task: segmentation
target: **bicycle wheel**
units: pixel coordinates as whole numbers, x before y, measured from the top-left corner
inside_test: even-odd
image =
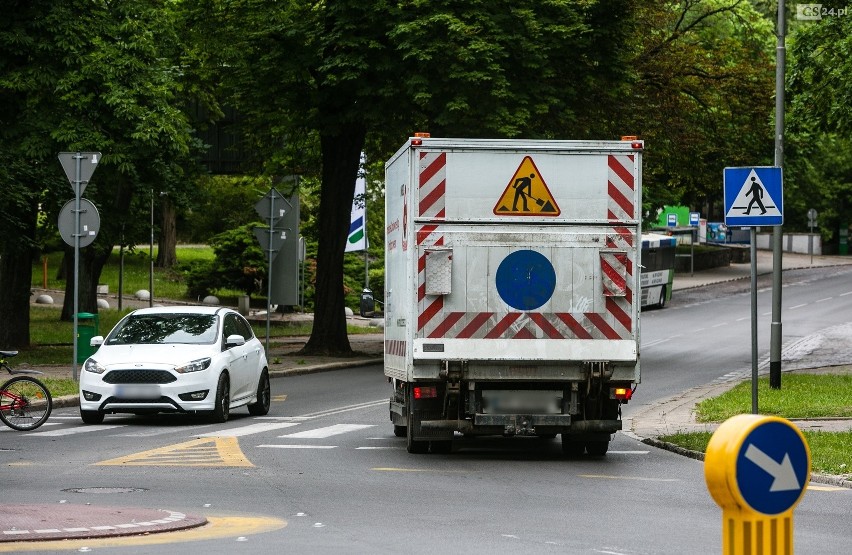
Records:
[[[51,414],[52,408],[52,398],[46,387],[37,379],[25,376],[14,377],[4,384],[0,390],[0,420],[12,429],[20,431],[34,430],[43,424]]]

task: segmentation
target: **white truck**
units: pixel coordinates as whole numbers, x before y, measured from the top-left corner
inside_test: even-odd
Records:
[[[443,139],[417,136],[410,138],[386,164],[386,217],[384,370],[391,385],[390,416],[397,437],[406,437],[410,453],[450,452],[455,434],[554,437],[560,433],[564,454],[604,456],[613,433],[621,429],[620,406],[628,401],[640,380],[639,348],[641,164],[643,142],[630,137],[617,141]]]

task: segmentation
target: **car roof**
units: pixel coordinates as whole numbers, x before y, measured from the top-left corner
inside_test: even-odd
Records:
[[[182,305],[178,306],[165,306],[141,308],[136,310],[131,313],[135,315],[158,314],[208,314],[213,315],[219,312],[233,312],[233,310],[225,307],[202,305]]]

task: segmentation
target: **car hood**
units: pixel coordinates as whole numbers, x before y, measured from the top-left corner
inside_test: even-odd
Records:
[[[184,344],[152,345],[148,344],[144,345],[134,344],[136,345],[103,345],[91,357],[107,369],[120,367],[122,368],[142,366],[171,367],[180,366],[191,361],[206,357],[211,357],[219,352],[218,345],[194,345]]]

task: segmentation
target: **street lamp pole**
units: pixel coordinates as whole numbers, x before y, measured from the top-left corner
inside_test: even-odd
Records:
[[[149,307],[153,307],[154,289],[154,261],[153,256],[154,234],[154,188],[151,189],[150,206],[150,236],[149,257],[150,261],[149,276]]]

